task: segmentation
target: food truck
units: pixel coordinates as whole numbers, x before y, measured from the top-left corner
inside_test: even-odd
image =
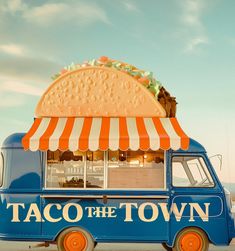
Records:
[[[235,235],[234,219],[230,194],[221,184],[203,146],[186,135],[175,116],[176,110],[176,101],[149,72],[142,71],[130,65],[103,57],[98,60],[94,60],[81,65],[73,65],[62,70],[42,96],[36,108],[33,124],[27,133],[17,133],[7,137],[2,146],[0,158],[0,240],[45,242],[45,246],[56,243],[59,251],[93,251],[96,244],[104,242],[149,243],[161,243],[166,250],[193,251],[208,250],[210,243],[217,245],[228,245]]]

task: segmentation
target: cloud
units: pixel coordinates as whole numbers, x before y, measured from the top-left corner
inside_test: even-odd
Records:
[[[27,5],[21,0],[13,0],[7,1],[3,0],[1,1],[0,2],[0,11],[12,14],[15,14],[17,12],[22,11],[26,9],[27,9]]]
[[[49,81],[52,75],[60,70],[63,66],[56,62],[47,59],[41,58],[33,58],[21,56],[17,57],[0,58],[0,75],[2,78],[5,77],[9,79],[13,80],[17,79],[18,81],[23,80],[23,81],[40,82],[41,84],[46,83]]]
[[[109,23],[109,21],[105,11],[98,6],[98,5],[79,2],[70,4],[60,3],[48,3],[40,6],[34,7],[28,10],[23,13],[23,17],[27,20],[31,22],[35,22],[42,25],[48,24],[52,24],[65,21],[69,22],[70,21],[75,24],[87,24],[99,21],[106,23]]]
[[[128,1],[124,1],[123,4],[126,9],[127,10],[133,12],[140,12],[139,7],[138,9],[137,5],[132,2]]]
[[[10,57],[6,59],[2,58],[0,60],[0,70],[1,68],[0,77],[0,107],[15,107],[24,105],[27,99],[26,95],[29,96],[37,97],[41,96],[48,84],[52,81],[50,77],[62,67],[55,62],[40,58],[36,59],[19,56],[17,57]]]
[[[34,86],[27,84],[15,81],[7,81],[2,84],[1,85],[0,90],[4,91],[13,92],[30,95],[33,96],[41,96],[43,93],[43,89],[36,86]]]
[[[40,24],[47,24],[54,23],[57,19],[57,23],[59,21],[65,20],[71,17],[69,12],[70,10],[69,6],[63,3],[49,3],[40,6],[34,7],[29,10],[28,10],[23,13],[23,17],[27,20],[31,22],[34,22]]]
[[[16,55],[16,56],[23,55],[25,51],[25,50],[22,46],[15,44],[1,44],[0,47],[0,51],[1,51],[7,54]]]
[[[191,39],[188,43],[185,49],[185,52],[195,52],[200,46],[208,44],[208,39],[203,37],[196,37],[192,39]]]
[[[182,32],[180,32],[181,34],[181,39],[184,39],[184,52],[187,53],[197,52],[199,47],[199,46],[209,44],[209,38],[208,38],[205,25],[203,24],[202,17],[206,8],[207,8],[205,1],[199,0],[182,0],[184,1],[179,1],[181,7],[182,13],[180,13],[179,19],[182,26],[181,28]]]
[[[22,18],[31,23],[36,23],[39,25],[50,25],[62,23],[66,22],[70,24],[83,25],[87,25],[96,22],[102,22],[107,24],[111,24],[106,13],[101,7],[94,3],[82,1],[70,1],[69,3],[63,2],[54,2],[46,3],[36,6],[31,6],[26,2],[19,0],[14,0],[12,1],[0,2],[1,8],[0,6],[0,10],[5,13],[9,13],[14,14],[17,12],[21,14]]]
[[[26,81],[15,80],[11,77],[5,78],[0,77],[0,108],[12,107],[16,107],[20,106],[25,105],[27,98],[25,95],[36,97],[41,96],[44,90],[43,91],[44,88],[36,86],[33,84]]]
[[[185,1],[181,1],[183,11],[183,15],[181,17],[182,22],[186,25],[191,27],[199,29],[203,29],[204,28],[203,24],[201,20],[201,16],[204,8],[205,7],[204,3],[200,0],[183,0]]]

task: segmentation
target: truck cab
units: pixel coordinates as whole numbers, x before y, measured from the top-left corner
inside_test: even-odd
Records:
[[[227,245],[234,236],[234,217],[232,214],[232,204],[229,191],[223,187],[208,157],[205,149],[201,144],[190,138],[190,148],[186,151],[179,150],[177,151],[170,151],[169,156],[170,167],[169,180],[169,187],[172,203],[179,201],[189,202],[191,206],[188,212],[185,210],[182,218],[184,219],[178,224],[175,219],[171,219],[171,226],[174,230],[170,245],[172,246],[176,236],[175,233],[180,231],[186,226],[196,227],[203,230],[207,235],[208,239],[215,245]],[[204,205],[204,212],[197,208],[197,203]],[[193,215],[193,210],[197,210],[197,216]],[[226,231],[216,231],[221,228],[222,229],[226,229]],[[206,216],[205,212],[209,213]]]
[[[235,235],[235,227],[230,195],[228,191],[224,189],[216,174],[203,146],[191,138],[188,150],[147,151],[143,152],[139,151],[120,152],[102,151],[98,153],[90,152],[81,153],[77,151],[73,152],[25,151],[22,146],[22,139],[25,134],[13,134],[6,139],[2,146],[0,158],[0,181],[1,185],[0,194],[1,198],[0,205],[0,238],[3,240],[44,241],[54,244],[65,231],[78,227],[86,231],[94,243],[101,242],[143,242],[164,243],[169,249],[174,248],[179,239],[184,240],[185,245],[190,245],[190,233],[182,237],[182,233],[190,228],[203,233],[209,242],[215,245],[228,245]]]

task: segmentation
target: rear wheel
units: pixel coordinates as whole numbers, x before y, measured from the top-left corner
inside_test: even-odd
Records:
[[[94,242],[92,238],[89,233],[88,233],[84,230],[78,227],[74,227],[67,229],[62,232],[57,239],[57,243],[58,251],[93,251],[94,249]]]
[[[168,246],[167,245],[166,243],[162,243],[163,248],[168,251],[172,251],[172,248]]]
[[[182,230],[178,235],[175,241],[174,248],[173,246],[173,251],[208,251],[209,246],[209,242],[207,237],[205,233],[201,230],[197,228],[189,228]]]

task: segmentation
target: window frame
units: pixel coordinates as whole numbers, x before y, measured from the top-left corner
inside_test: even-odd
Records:
[[[83,156],[84,164],[84,170],[83,174],[84,182],[84,186],[83,188],[75,187],[47,187],[47,183],[48,165],[48,161],[47,154],[48,156],[47,150],[44,154],[45,161],[44,168],[44,173],[43,177],[44,177],[43,185],[43,189],[48,190],[77,190],[81,191],[88,190],[94,191],[96,189],[94,188],[88,188],[86,187],[87,175],[87,150]],[[104,190],[105,186],[105,169],[104,172],[104,177],[103,188],[95,188],[99,190]],[[105,151],[104,153],[104,163],[105,161]]]
[[[4,184],[4,176],[5,162],[4,164],[5,160],[4,162],[4,156],[2,152],[0,152],[1,158],[0,156],[1,160],[0,161],[2,162],[2,166],[1,175],[2,179],[0,181],[0,188],[2,188]]]
[[[61,188],[56,187],[52,188],[53,187],[47,187],[47,173],[48,169],[47,162],[47,152],[46,150],[44,157],[45,155],[44,175],[44,183],[43,181],[44,186],[43,186],[45,190],[49,190],[68,191],[74,190],[79,191],[96,191],[94,190],[101,191],[118,191],[116,190],[124,191],[128,190],[129,191],[167,191],[167,151],[164,150],[164,187],[162,188],[109,188],[107,187],[108,183],[108,149],[107,151],[103,151],[104,153],[104,184],[103,182],[104,187],[102,188],[84,188],[86,187],[81,188],[73,187],[68,188],[60,187]],[[87,168],[86,158],[85,156],[85,165]],[[84,171],[85,174],[88,171]],[[85,153],[86,157],[87,153]]]
[[[170,160],[172,161],[170,162],[171,168],[171,186],[174,188],[179,189],[177,188],[183,189],[187,188],[194,189],[212,189],[216,187],[216,180],[214,178],[213,174],[211,172],[210,168],[208,168],[208,163],[204,155],[190,154],[176,154],[172,155]],[[189,157],[202,158],[204,162],[208,172],[211,178],[212,183],[213,181],[213,186],[175,186],[173,183],[173,167],[172,162],[173,164],[173,158],[176,157]],[[205,171],[203,166],[203,170],[206,176],[207,176]]]

